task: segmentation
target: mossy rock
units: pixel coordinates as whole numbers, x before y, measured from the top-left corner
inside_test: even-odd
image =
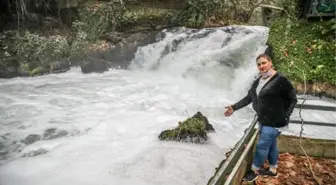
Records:
[[[160,140],[171,141],[179,141],[186,142],[199,143],[203,143],[208,140],[207,139],[207,131],[214,131],[214,129],[212,125],[208,122],[208,119],[199,112],[198,112],[192,117],[187,119],[183,122],[179,122],[177,128],[169,130],[166,130],[160,133],[159,138]]]
[[[70,65],[68,60],[66,59],[62,59],[62,60],[51,62],[50,61],[49,68],[50,73],[58,73],[68,71],[70,69]]]
[[[28,63],[24,62],[21,62],[19,66],[19,70],[20,76],[28,76],[29,74],[29,67]]]
[[[29,75],[32,76],[38,76],[48,73],[48,70],[43,67],[38,67],[29,72]]]

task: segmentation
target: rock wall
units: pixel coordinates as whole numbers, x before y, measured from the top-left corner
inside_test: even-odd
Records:
[[[311,95],[319,97],[325,97],[329,98],[336,99],[336,86],[332,84],[324,83],[305,84],[303,83],[293,82],[293,85],[297,92],[297,93],[302,95],[302,94],[306,93],[307,95]]]
[[[110,2],[84,1],[76,10],[78,19],[69,21],[70,18],[66,18],[70,23],[64,24],[55,19],[53,24],[45,27],[40,27],[42,24],[47,25],[48,20],[52,20],[52,17],[43,17],[39,20],[44,23],[32,24],[28,21],[25,25],[29,24],[31,26],[20,29],[11,29],[11,27],[7,27],[8,31],[4,32],[0,32],[0,78],[10,78],[18,76],[36,76],[51,73],[55,73],[67,71],[72,66],[82,65],[84,73],[95,72],[102,72],[111,67],[123,68],[127,67],[135,52],[138,47],[150,43],[155,42],[156,33],[167,26],[167,16],[170,10],[153,8],[137,7],[126,8],[118,2],[116,3]],[[63,3],[61,11],[72,11],[74,7],[78,6],[80,2],[70,1],[57,1]],[[96,60],[96,64],[92,63]]]

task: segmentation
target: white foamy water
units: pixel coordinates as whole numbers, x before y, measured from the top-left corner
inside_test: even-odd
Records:
[[[224,106],[234,103],[244,96],[256,72],[255,57],[264,50],[268,29],[261,27],[242,27],[234,29],[212,29],[196,32],[192,30],[180,29],[173,32],[167,32],[165,39],[157,43],[139,49],[130,70],[111,70],[102,74],[82,74],[78,68],[72,68],[69,72],[32,78],[0,79],[0,185],[102,185],[106,184],[111,185],[182,185],[205,184],[212,175],[227,151],[242,137],[244,131],[252,120],[254,113],[250,106],[240,110],[228,118],[223,116]],[[196,113],[201,111],[215,128],[216,132],[208,134],[209,138],[208,142],[202,145],[159,141],[158,136],[161,131],[176,127],[177,123]],[[335,128],[311,128],[307,127],[304,133],[307,137],[334,138]],[[335,121],[335,115],[327,112],[302,112],[305,118],[314,120]],[[26,137],[34,134],[42,139],[30,144],[24,144]],[[296,134],[300,131],[295,124],[289,134]],[[56,129],[54,134],[44,134],[47,129]],[[321,105],[328,102],[320,101]],[[58,138],[56,133],[61,133]]]

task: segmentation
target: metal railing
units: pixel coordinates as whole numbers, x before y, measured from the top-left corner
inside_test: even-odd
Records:
[[[223,185],[227,180],[227,176],[229,176],[232,170],[235,166],[240,157],[240,154],[242,154],[245,148],[244,148],[249,142],[257,130],[256,131],[255,127],[258,121],[256,115],[255,115],[253,120],[250,125],[245,131],[244,136],[240,139],[231,152],[229,156],[225,161],[219,168],[218,170],[208,183],[208,185]]]
[[[307,104],[303,104],[297,103],[295,107],[295,108],[299,109],[303,109],[303,110],[307,109],[311,110],[326,111],[332,111],[336,112],[336,106],[326,105],[319,105]],[[336,127],[336,122],[330,123],[330,122],[312,121],[304,121],[304,124],[307,125],[325,126]],[[300,124],[303,122],[300,120],[290,120],[290,123],[296,124]]]

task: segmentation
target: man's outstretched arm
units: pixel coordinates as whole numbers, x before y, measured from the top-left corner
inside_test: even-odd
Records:
[[[252,99],[250,94],[250,90],[249,89],[247,96],[246,96],[242,99],[236,103],[232,105],[225,107],[227,109],[224,113],[225,116],[231,116],[233,113],[235,111],[246,106],[252,102]]]
[[[248,91],[248,92],[247,96],[246,96],[242,99],[236,103],[231,106],[234,111],[238,110],[246,106],[252,102],[252,97],[251,99],[250,91]]]

